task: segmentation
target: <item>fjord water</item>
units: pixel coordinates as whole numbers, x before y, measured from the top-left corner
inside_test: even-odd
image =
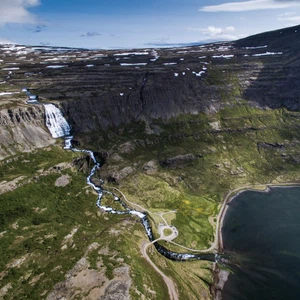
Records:
[[[229,267],[233,271],[223,289],[222,296],[223,300],[262,299],[300,299],[300,188],[273,188],[267,193],[248,191],[244,192],[231,201],[224,220],[222,232],[225,256],[229,257]]]

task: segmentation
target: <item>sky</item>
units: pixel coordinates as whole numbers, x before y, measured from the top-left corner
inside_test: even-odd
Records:
[[[300,24],[300,0],[144,0],[0,0],[0,43],[14,43],[28,45],[45,45],[90,48],[110,49],[123,48],[146,48],[194,44],[207,42],[233,40],[262,32]]]

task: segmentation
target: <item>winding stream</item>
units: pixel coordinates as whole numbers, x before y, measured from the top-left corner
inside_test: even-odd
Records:
[[[76,152],[86,153],[94,163],[94,165],[87,177],[87,184],[91,186],[98,195],[96,203],[97,207],[102,210],[111,214],[128,215],[133,215],[139,217],[149,239],[154,245],[158,252],[167,258],[174,261],[203,260],[218,262],[219,258],[219,254],[211,254],[179,253],[170,251],[155,241],[155,240],[150,222],[146,212],[139,211],[131,208],[115,194],[93,183],[92,179],[95,174],[100,168],[100,164],[96,159],[94,153],[90,150],[82,150],[73,147],[72,142],[73,137],[71,134],[71,130],[70,126],[60,110],[54,105],[50,103],[43,103],[45,110],[45,116],[46,118],[45,123],[53,138],[64,138],[65,142],[64,149]],[[115,202],[120,204],[124,210],[118,210],[109,206],[102,205],[102,199],[105,193],[112,196]],[[41,104],[37,101],[28,101],[28,104]],[[28,90],[24,90],[28,96],[32,95]],[[104,183],[102,179],[100,183]]]

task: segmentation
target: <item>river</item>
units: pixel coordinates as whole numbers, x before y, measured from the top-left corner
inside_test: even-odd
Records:
[[[92,181],[93,177],[101,167],[94,154],[91,150],[73,148],[72,141],[71,128],[61,112],[54,104],[44,104],[46,119],[46,124],[53,138],[64,138],[65,142],[64,149],[71,151],[84,153],[90,157],[94,164],[87,178],[87,182],[98,194],[96,204],[99,209],[111,214],[133,215],[139,218],[149,239],[154,245],[158,252],[167,258],[175,261],[204,260],[215,262],[228,260],[223,266],[232,272],[222,291],[222,299],[226,300],[243,299],[300,299],[300,200],[300,188],[272,188],[270,193],[248,191],[242,193],[230,202],[224,219],[222,232],[224,252],[221,256],[217,254],[178,253],[170,251],[155,241],[150,222],[146,212],[132,209],[114,193],[104,189],[102,185],[97,185]],[[101,201],[105,193],[113,197],[115,202],[122,205],[123,210],[118,210],[112,207],[102,205]]]
[[[155,240],[150,222],[146,212],[139,211],[131,208],[114,193],[103,188],[102,185],[97,185],[92,181],[93,177],[100,168],[100,164],[96,159],[94,154],[91,150],[79,149],[73,147],[72,142],[73,137],[71,134],[71,128],[59,108],[50,103],[43,103],[45,110],[45,116],[46,118],[45,123],[53,138],[64,138],[65,142],[64,149],[67,150],[84,153],[90,157],[94,164],[90,172],[87,177],[87,184],[91,186],[98,195],[96,202],[97,207],[103,211],[111,214],[128,215],[132,215],[138,217],[143,225],[146,233],[149,239],[154,245],[158,252],[170,260],[178,261],[199,260],[205,260],[215,262],[220,257],[216,254],[181,253],[173,252],[160,245],[158,242],[154,242]],[[112,196],[115,202],[121,205],[123,209],[119,210],[109,206],[102,205],[102,200],[104,193]],[[29,104],[42,104],[37,101],[29,102]],[[31,95],[31,93],[26,89],[26,94]],[[104,184],[104,181],[100,182]]]

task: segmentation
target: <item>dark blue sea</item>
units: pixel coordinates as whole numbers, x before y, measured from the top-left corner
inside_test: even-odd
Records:
[[[273,300],[277,299],[292,300],[300,300],[300,188],[272,188],[269,193],[247,191],[242,193],[230,202],[223,224],[222,232],[225,257],[229,260],[225,266],[231,268],[231,273],[222,291],[222,300],[241,300],[245,299],[254,300]]]

